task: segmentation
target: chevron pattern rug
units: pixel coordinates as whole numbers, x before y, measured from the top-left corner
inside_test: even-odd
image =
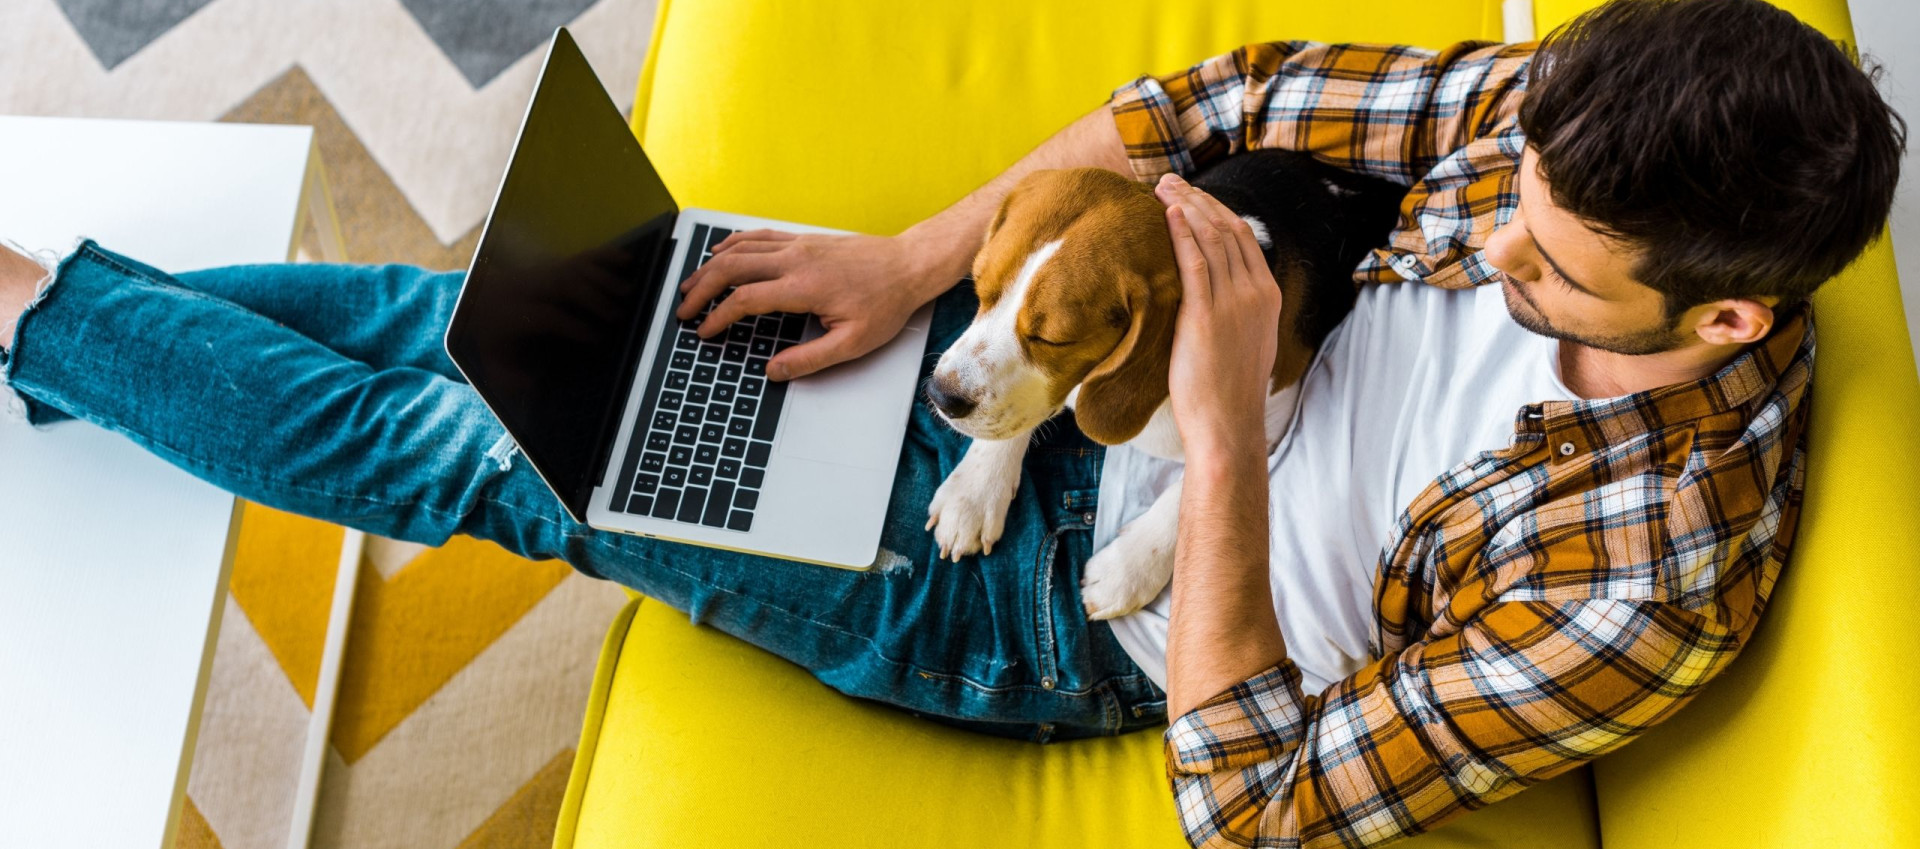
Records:
[[[628,109],[651,27],[654,0],[0,0],[0,113],[304,124],[315,126],[351,261],[466,267],[553,27],[568,24],[621,107]],[[604,630],[626,598],[618,586],[584,578],[557,561],[529,563],[488,544],[460,538],[438,550],[374,539],[363,562],[312,844],[317,847],[438,849],[549,846]],[[178,849],[279,849],[285,847],[343,530],[248,503],[189,781]]]

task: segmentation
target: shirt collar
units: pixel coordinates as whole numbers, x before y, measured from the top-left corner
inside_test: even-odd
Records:
[[[1522,409],[1517,422],[1522,432],[1542,433],[1555,463],[1577,459],[1609,444],[1736,410],[1746,411],[1784,387],[1792,396],[1788,403],[1797,405],[1806,370],[1810,370],[1815,342],[1810,306],[1780,324],[1768,338],[1742,352],[1709,377],[1608,399],[1540,402]]]

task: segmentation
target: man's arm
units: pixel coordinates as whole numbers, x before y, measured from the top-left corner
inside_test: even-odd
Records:
[[[967,274],[992,215],[1015,184],[1032,171],[1051,168],[1102,167],[1126,174],[1126,158],[1107,105],[1103,104],[1044,141],[1006,171],[941,212],[895,236],[792,234],[762,229],[735,233],[715,247],[714,256],[680,284],[686,296],[675,316],[687,320],[722,291],[738,285],[736,292],[719,303],[698,330],[709,338],[741,318],[776,311],[808,312],[817,315],[828,332],[776,355],[767,363],[767,375],[776,381],[799,377],[870,352],[894,337],[915,310],[946,291]]]
[[[937,296],[966,274],[980,246],[989,221],[1013,186],[1030,173],[1040,170],[1097,166],[1123,174],[1130,173],[1126,154],[1109,108],[1103,103],[1049,138],[1002,173],[946,209],[900,233],[899,238],[924,253],[929,262],[928,279],[938,284]]]

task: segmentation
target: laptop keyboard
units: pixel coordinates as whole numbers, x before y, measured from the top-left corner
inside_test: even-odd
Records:
[[[610,510],[744,532],[751,527],[788,384],[765,379],[766,360],[799,341],[806,322],[805,314],[775,313],[743,318],[709,340],[701,340],[694,330],[732,290],[728,289],[689,321],[670,320],[659,346],[641,410],[619,479],[631,482],[627,492],[614,495]],[[698,257],[684,266],[681,281],[711,257],[711,249],[733,231],[696,224],[689,253]]]

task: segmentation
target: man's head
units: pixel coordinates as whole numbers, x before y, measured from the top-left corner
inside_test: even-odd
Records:
[[[1882,232],[1891,204],[1907,128],[1850,53],[1787,13],[1760,0],[1615,0],[1556,29],[1543,40],[1532,61],[1517,121],[1528,143],[1515,182],[1520,204],[1509,221],[1489,238],[1485,257],[1502,274],[1509,309],[1516,321],[1534,332],[1620,353],[1650,354],[1698,344],[1742,344],[1766,337],[1780,314],[1799,307],[1819,284],[1842,269]]]

